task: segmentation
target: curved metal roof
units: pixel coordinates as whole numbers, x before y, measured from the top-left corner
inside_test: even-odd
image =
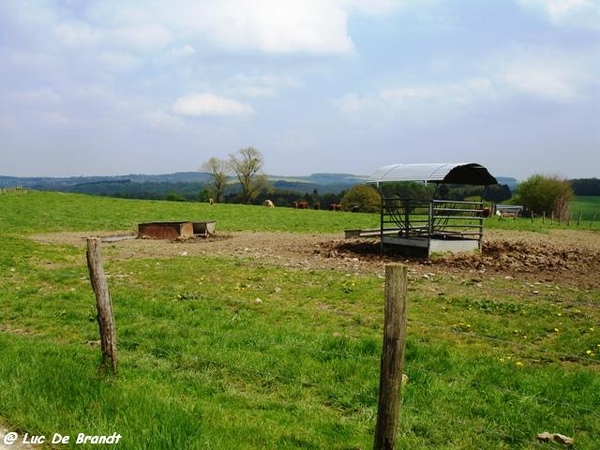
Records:
[[[478,185],[486,185],[497,184],[497,180],[492,176],[484,166],[476,163],[440,163],[436,164],[397,164],[384,166],[377,170],[368,178],[367,182],[379,184],[383,182],[412,181],[416,181],[457,184]]]

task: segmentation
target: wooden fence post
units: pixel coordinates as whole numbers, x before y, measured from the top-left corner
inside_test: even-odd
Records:
[[[102,367],[111,369],[113,373],[117,373],[116,328],[110,295],[102,260],[102,247],[100,238],[87,238],[87,261],[91,282],[95,295],[98,315],[97,317],[99,326],[102,356]]]
[[[406,330],[406,322],[407,266],[400,264],[387,264],[385,270],[386,275],[385,294],[385,318],[379,392],[378,410],[374,446],[374,450],[395,450],[400,408],[401,392]]]

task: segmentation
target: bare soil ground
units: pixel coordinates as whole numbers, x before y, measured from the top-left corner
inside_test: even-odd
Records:
[[[225,232],[206,238],[195,238],[177,242],[130,238],[121,240],[106,239],[104,246],[110,258],[119,259],[197,255],[214,255],[243,257],[267,264],[310,269],[338,269],[356,273],[384,273],[386,263],[399,262],[407,263],[412,271],[428,273],[470,273],[491,274],[540,281],[546,281],[583,288],[600,288],[600,233],[592,231],[570,230],[553,230],[545,234],[540,233],[498,230],[486,230],[482,252],[443,255],[430,258],[408,256],[392,250],[381,251],[378,239],[345,239],[341,234],[322,234]],[[34,236],[36,240],[49,243],[66,243],[81,245],[94,233],[58,233]]]

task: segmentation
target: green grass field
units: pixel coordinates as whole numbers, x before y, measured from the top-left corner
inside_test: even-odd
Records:
[[[585,221],[600,220],[600,197],[586,196],[581,196],[576,198],[576,200],[572,202],[571,207],[572,214],[571,212],[573,222],[576,222],[580,218]]]
[[[178,258],[105,258],[117,324],[119,372],[115,377],[98,371],[100,356],[94,299],[85,262],[85,245],[45,244],[30,238],[34,234],[67,231],[134,231],[139,222],[166,220],[217,220],[217,231],[250,230],[254,231],[339,232],[346,228],[376,228],[378,215],[308,211],[250,206],[124,200],[52,193],[18,191],[0,195],[0,416],[12,430],[40,435],[122,435],[118,449],[372,449],[376,415],[383,318],[383,280],[377,275],[358,275],[342,271],[282,268],[241,257],[210,256]],[[534,288],[517,280],[486,279],[484,289],[478,281],[440,274],[432,280],[412,277],[409,283],[409,322],[405,368],[409,381],[404,389],[398,448],[425,449],[535,449],[559,447],[537,442],[536,434],[547,431],[575,437],[574,449],[599,449],[600,423],[600,291],[544,282]],[[528,227],[529,220],[489,220],[490,227]],[[74,443],[56,448],[81,448]]]

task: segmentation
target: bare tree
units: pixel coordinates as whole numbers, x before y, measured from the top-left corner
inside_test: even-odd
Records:
[[[214,157],[212,157],[202,165],[201,169],[209,173],[213,179],[214,199],[215,201],[220,202],[222,198],[227,181],[228,175],[230,172],[230,167],[228,162]]]
[[[241,148],[236,154],[231,154],[229,162],[231,168],[236,175],[240,183],[242,190],[241,198],[243,203],[248,203],[258,195],[262,189],[266,188],[267,184],[267,177],[261,172],[264,164],[264,158],[260,151],[252,147]]]

